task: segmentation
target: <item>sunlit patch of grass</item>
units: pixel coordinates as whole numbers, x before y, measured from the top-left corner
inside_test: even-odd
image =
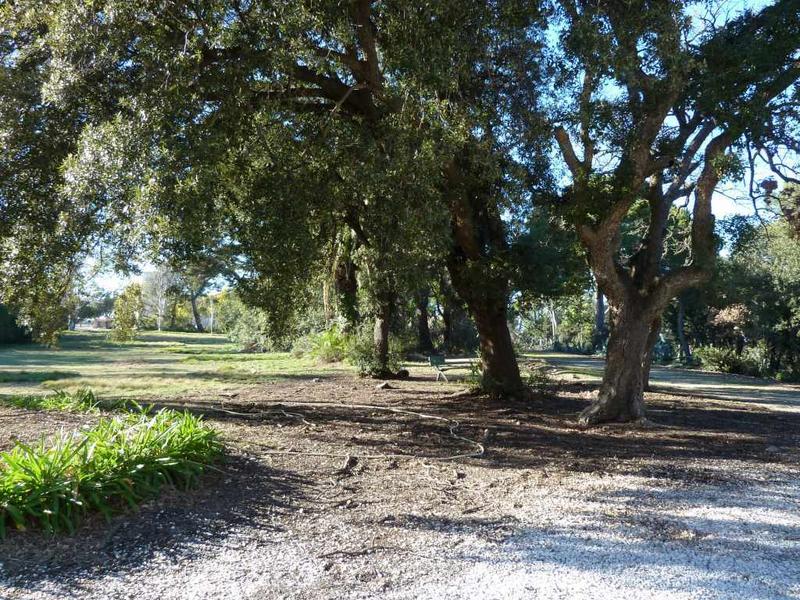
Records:
[[[0,375],[11,371],[70,372],[75,376],[58,379],[45,379],[23,383],[0,383],[0,394],[13,396],[40,394],[49,390],[64,390],[72,394],[83,388],[91,388],[101,400],[129,399],[144,403],[156,399],[177,398],[183,396],[206,396],[293,378],[317,377],[336,372],[354,372],[351,366],[341,363],[321,364],[307,357],[295,357],[288,353],[241,354],[223,336],[195,333],[145,332],[132,344],[119,346],[107,343],[103,331],[69,332],[63,337],[60,348],[52,349],[31,345],[0,349]]]
[[[574,375],[587,377],[592,378],[603,377],[603,369],[601,368],[593,369],[595,368],[587,368],[574,366],[570,365],[569,367],[563,368],[558,368],[561,372]]]
[[[245,353],[216,353],[192,352],[193,356],[188,356],[182,359],[183,362],[197,362],[220,361],[243,362],[257,362],[281,360],[287,355],[280,353],[257,353],[253,354]]]
[[[126,506],[134,507],[144,500],[156,496],[164,485],[187,488],[197,483],[199,476],[221,452],[222,448],[216,432],[197,417],[185,412],[163,410],[153,414],[141,412],[102,420],[91,429],[58,436],[51,440],[43,439],[37,444],[31,446],[18,442],[11,451],[0,454],[0,536],[4,536],[9,526],[22,530],[32,526],[48,531],[73,531],[81,517],[89,512],[101,512],[107,517]]]

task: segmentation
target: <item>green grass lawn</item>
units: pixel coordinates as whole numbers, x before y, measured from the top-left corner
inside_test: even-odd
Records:
[[[241,354],[223,335],[157,332],[143,332],[135,342],[121,344],[109,342],[105,331],[81,331],[65,333],[58,348],[46,348],[36,345],[0,346],[0,396],[43,393],[60,389],[72,391],[85,387],[91,388],[100,399],[147,399],[189,396],[215,395],[282,379],[311,378],[353,369],[344,364],[321,364],[312,359],[292,357],[289,353]]]

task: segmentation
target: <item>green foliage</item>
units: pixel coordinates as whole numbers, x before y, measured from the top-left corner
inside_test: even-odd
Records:
[[[72,393],[60,390],[48,395],[30,396],[13,396],[2,400],[2,402],[21,408],[37,410],[49,410],[75,412],[95,412],[99,410],[100,404],[91,390],[86,387]]]
[[[511,249],[511,261],[513,265],[512,282],[514,289],[522,294],[522,299],[528,302],[549,298],[578,294],[587,288],[590,282],[589,273],[585,259],[585,251],[581,249],[573,232],[568,229],[566,223],[550,211],[538,208],[532,211],[525,231],[515,239]]]
[[[19,325],[14,315],[10,312],[6,306],[0,304],[0,343],[4,344],[13,343],[20,343],[30,341],[30,333],[24,328]]]
[[[282,351],[287,349],[287,343],[277,341],[272,338],[268,317],[262,310],[247,306],[237,298],[228,302],[224,314],[225,321],[224,329],[229,339],[237,345],[242,352],[257,352]]]
[[[592,352],[592,338],[594,322],[594,314],[593,293],[589,289],[580,294],[565,296],[550,300],[514,306],[514,324],[515,344],[520,351],[543,350],[551,350],[587,353]]]
[[[549,367],[546,362],[540,362],[538,361],[528,366],[527,373],[525,379],[527,386],[534,389],[541,390],[552,384],[553,381],[549,374]]]
[[[374,377],[382,376],[388,371],[393,373],[398,371],[401,367],[402,361],[402,344],[395,337],[390,337],[388,357],[386,363],[382,364],[376,354],[372,328],[364,325],[355,333],[350,335],[348,340],[347,361],[358,369],[359,374],[363,376]]]
[[[138,413],[102,420],[90,429],[72,433],[64,433],[51,440],[42,439],[38,444],[28,445],[18,442],[11,451],[0,454],[0,534],[4,536],[9,525],[21,530],[31,527],[41,528],[47,531],[73,531],[81,517],[90,512],[101,512],[107,517],[127,505],[132,507],[149,498],[156,496],[165,484],[186,488],[197,483],[199,475],[221,453],[221,446],[215,431],[187,412],[163,410],[154,414]]]
[[[769,374],[769,367],[768,352],[764,343],[757,346],[745,348],[739,356],[734,349],[727,347],[701,346],[695,350],[695,357],[700,360],[702,366],[710,370],[726,373],[745,375],[756,377],[762,377]]]
[[[292,354],[296,356],[306,355],[321,362],[339,362],[345,359],[351,350],[353,343],[350,336],[344,334],[338,325],[334,325],[326,330],[320,332],[308,334],[295,341],[292,347]]]
[[[139,325],[141,316],[144,306],[142,296],[142,287],[138,284],[134,283],[127,286],[114,302],[114,326],[109,338],[116,342],[126,342],[134,339]]]
[[[464,384],[472,391],[480,391],[484,383],[484,375],[481,361],[470,363],[468,372],[464,379]]]

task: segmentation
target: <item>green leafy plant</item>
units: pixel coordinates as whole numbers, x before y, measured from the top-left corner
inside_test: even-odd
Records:
[[[144,308],[141,285],[134,283],[125,288],[122,293],[118,296],[114,304],[114,326],[110,336],[111,340],[117,342],[126,342],[134,339],[139,325],[140,318]]]
[[[348,336],[344,334],[336,324],[328,329],[320,332],[312,333],[302,337],[295,342],[292,349],[293,355],[298,356],[307,355],[321,362],[339,362],[345,359],[348,351],[349,343]]]
[[[526,379],[526,385],[531,388],[542,389],[552,383],[551,379],[548,373],[548,365],[543,362],[538,362],[530,366]]]
[[[60,390],[52,394],[40,396],[31,395],[27,396],[16,396],[2,400],[8,404],[21,408],[37,410],[58,410],[72,412],[95,412],[100,408],[100,404],[92,391],[84,388],[72,393]]]
[[[144,500],[156,496],[164,485],[187,488],[197,483],[199,476],[220,453],[222,448],[215,431],[190,413],[165,409],[153,414],[142,412],[102,420],[91,429],[61,435],[49,440],[44,438],[37,444],[31,446],[18,441],[11,451],[0,454],[0,536],[4,536],[9,526],[22,530],[31,527],[38,527],[50,532],[74,530],[81,517],[90,512],[100,512],[107,517],[127,506],[134,507]]]
[[[484,375],[481,361],[475,361],[469,365],[469,372],[464,379],[464,383],[473,391],[479,391],[483,385],[484,379]]]

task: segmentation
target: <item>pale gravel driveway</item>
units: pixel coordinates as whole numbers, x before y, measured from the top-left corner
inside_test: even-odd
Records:
[[[227,599],[295,598],[304,599],[367,598],[408,599],[573,599],[592,598],[767,599],[800,598],[800,489],[796,469],[775,464],[763,472],[744,462],[736,469],[744,478],[740,483],[665,485],[663,480],[635,476],[576,474],[561,480],[555,485],[503,491],[485,516],[449,514],[445,506],[439,514],[404,513],[381,524],[378,540],[374,528],[333,520],[293,519],[285,531],[276,531],[272,521],[232,527],[223,538],[189,543],[179,550],[151,553],[142,540],[140,565],[93,575],[73,573],[67,578],[24,582],[25,589],[5,580],[0,597],[18,599]],[[320,547],[332,539],[350,555],[320,556]]]

